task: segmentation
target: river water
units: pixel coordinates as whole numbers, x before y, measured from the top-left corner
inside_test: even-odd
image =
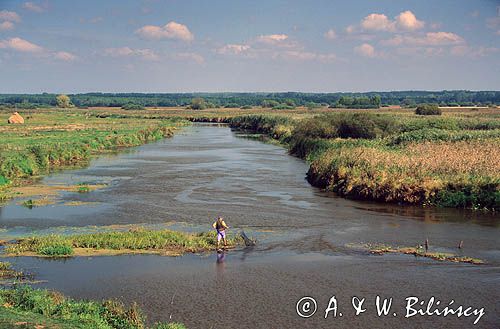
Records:
[[[381,328],[389,327],[412,328],[434,327],[463,328],[472,327],[477,316],[414,316],[406,318],[406,297],[414,296],[425,302],[433,297],[441,301],[441,309],[453,300],[452,308],[462,305],[485,310],[485,314],[474,328],[499,328],[500,321],[500,218],[492,214],[451,209],[430,209],[352,201],[330,195],[310,186],[304,178],[308,167],[304,161],[291,156],[281,147],[242,137],[225,126],[196,124],[177,133],[173,138],[135,148],[123,153],[98,157],[86,168],[57,173],[43,179],[45,184],[107,183],[107,188],[83,194],[65,192],[56,204],[30,209],[22,207],[13,202],[0,208],[1,238],[73,229],[90,230],[95,226],[134,224],[194,231],[208,230],[215,217],[222,214],[235,233],[242,229],[259,241],[253,249],[244,248],[220,254],[187,255],[173,258],[150,255],[87,257],[54,260],[20,257],[11,259],[15,266],[33,273],[37,279],[47,282],[38,285],[55,289],[75,298],[117,298],[127,303],[135,301],[144,309],[150,321],[179,321],[191,328]],[[351,248],[350,244],[381,243],[399,246],[413,246],[423,243],[428,237],[432,251],[451,252],[484,259],[487,264],[479,266],[436,261],[405,255],[373,255]],[[304,296],[315,297],[318,311],[308,319],[297,315],[296,302]],[[393,298],[392,311],[386,316],[376,316],[375,297]],[[337,298],[337,317],[323,318],[331,296]],[[351,303],[353,296],[366,299],[363,305],[366,311],[356,316]],[[66,206],[69,201],[84,202],[78,206]],[[462,250],[455,248],[460,240],[464,241]]]

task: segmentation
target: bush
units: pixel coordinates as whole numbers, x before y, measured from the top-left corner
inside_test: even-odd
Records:
[[[315,117],[301,121],[294,130],[294,137],[306,138],[334,138],[338,137],[345,138],[358,138],[373,139],[379,136],[385,136],[395,132],[400,131],[393,118],[387,116],[377,115],[366,113],[334,113]]]
[[[377,137],[376,126],[372,119],[365,115],[353,115],[352,117],[348,117],[341,121],[338,128],[338,135],[342,138],[356,138],[373,139]]]
[[[145,110],[145,106],[144,108],[142,105],[131,103],[126,103],[128,104],[124,104],[121,108],[125,110]]]
[[[248,105],[245,105],[240,108],[242,109],[252,109],[252,106]]]
[[[417,107],[415,111],[415,114],[420,115],[441,115],[442,113],[440,108],[435,104],[422,104]]]
[[[191,103],[189,106],[190,109],[197,110],[202,110],[208,107],[204,99],[199,97],[197,98],[192,99]]]

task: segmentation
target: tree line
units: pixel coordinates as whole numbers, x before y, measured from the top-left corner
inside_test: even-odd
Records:
[[[382,106],[397,105],[411,107],[423,103],[432,103],[444,106],[500,105],[500,91],[478,91],[456,90],[454,91],[401,91],[379,92],[349,93],[311,93],[291,92],[269,93],[93,93],[69,94],[72,105],[79,107],[118,107],[135,105],[141,107],[158,107],[191,106],[195,108],[210,107],[238,107],[259,106],[285,109],[299,106],[314,107],[323,106],[353,108],[374,108]],[[43,93],[41,94],[0,94],[0,105],[12,107],[27,108],[58,106],[57,94]]]

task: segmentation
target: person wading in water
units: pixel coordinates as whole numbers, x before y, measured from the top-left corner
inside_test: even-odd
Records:
[[[229,228],[229,226],[227,225],[222,217],[218,217],[216,221],[214,222],[212,226],[216,229],[217,233],[217,250],[220,250],[220,241],[222,238],[224,246],[225,247],[227,247],[226,234],[225,230]]]

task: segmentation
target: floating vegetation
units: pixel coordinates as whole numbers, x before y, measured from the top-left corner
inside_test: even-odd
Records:
[[[397,253],[404,254],[413,255],[417,257],[424,257],[429,258],[440,261],[448,261],[453,262],[468,263],[476,265],[484,264],[483,260],[466,256],[461,256],[450,253],[436,252],[432,252],[426,251],[424,247],[420,246],[412,247],[395,247],[387,245],[381,244],[368,244],[364,246],[373,254]]]

